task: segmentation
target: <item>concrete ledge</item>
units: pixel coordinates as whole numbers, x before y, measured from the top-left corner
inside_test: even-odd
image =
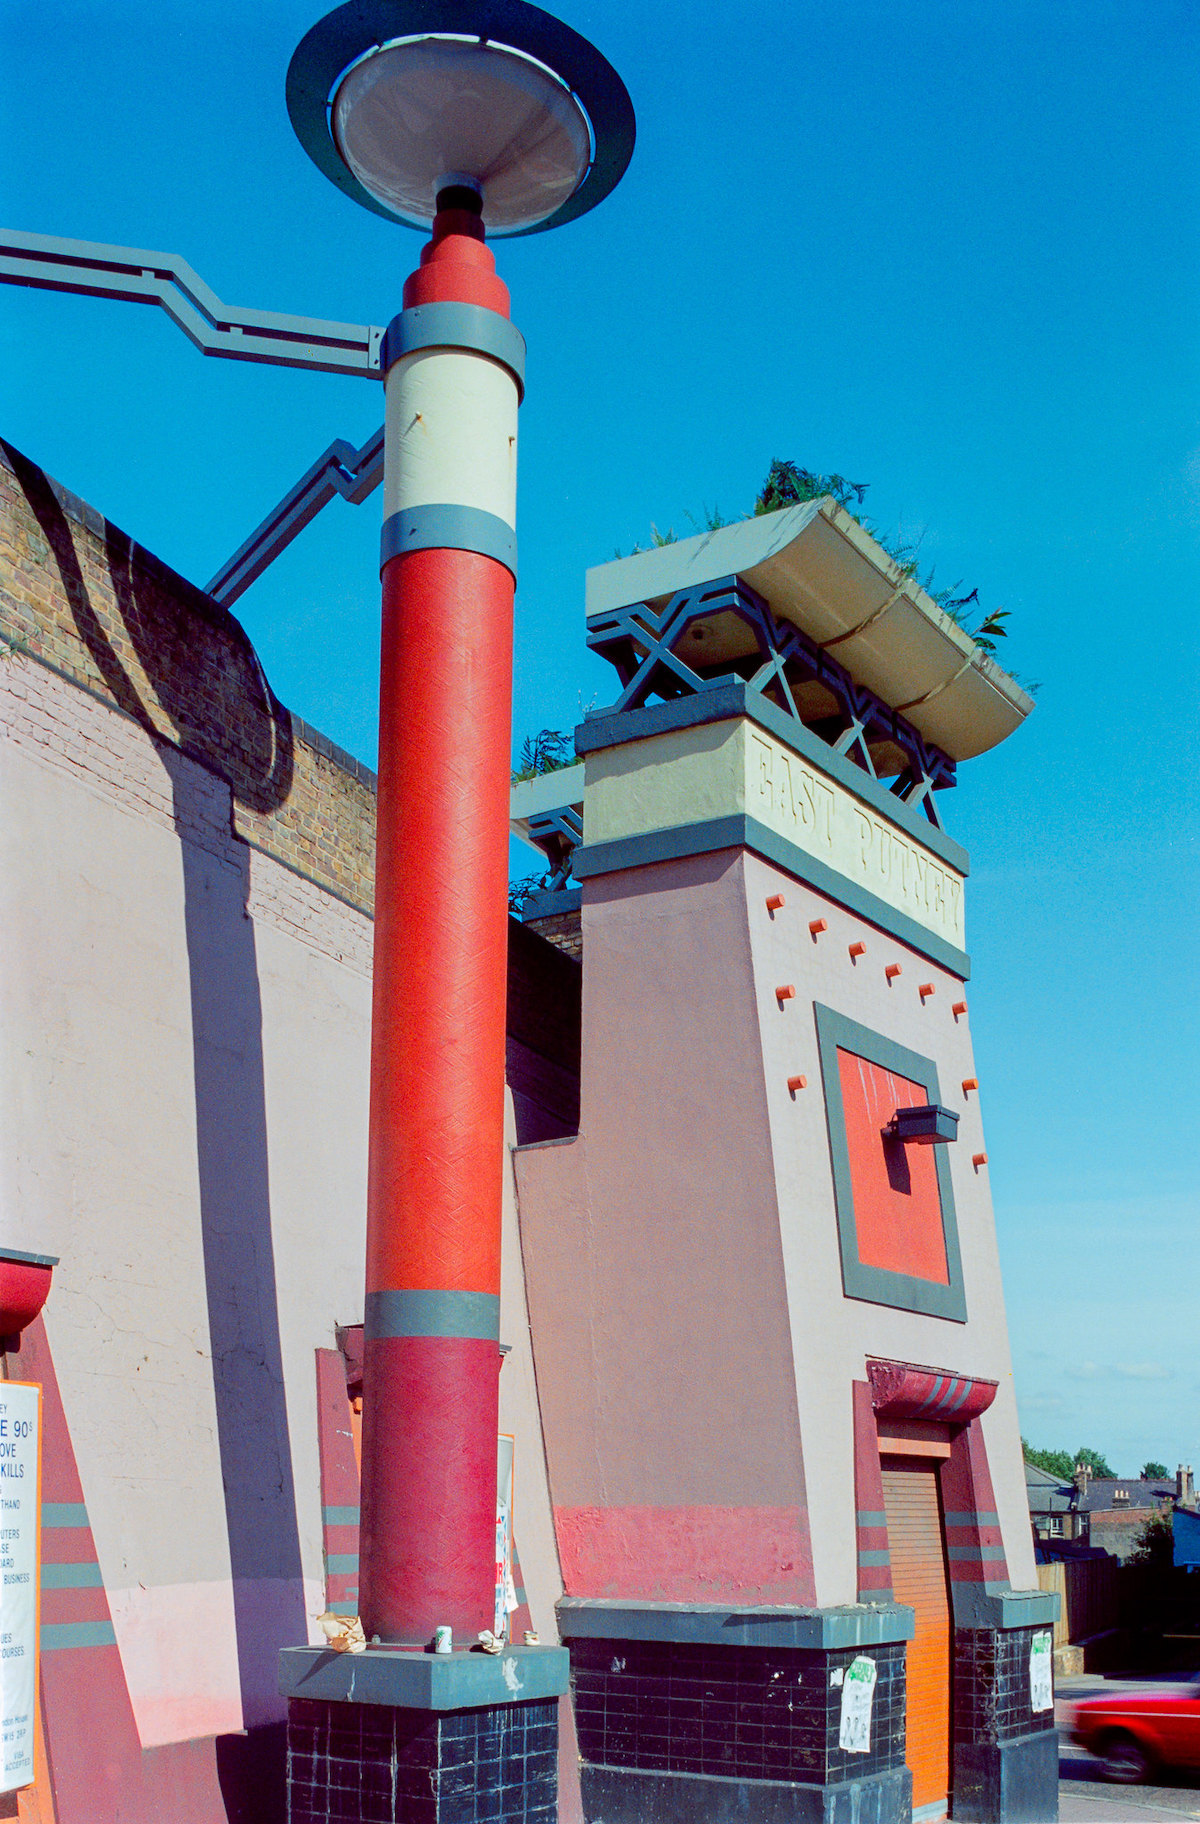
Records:
[[[1037,1590],[988,1590],[986,1586],[974,1584],[952,1584],[952,1600],[955,1625],[961,1628],[992,1628],[1006,1631],[1026,1627],[1052,1626],[1058,1617],[1060,1600],[1057,1592]]]
[[[498,1656],[468,1651],[442,1655],[427,1652],[373,1648],[359,1654],[339,1654],[323,1648],[306,1646],[280,1650],[278,1686],[283,1697],[326,1702],[352,1702],[394,1707],[442,1711],[552,1699],[567,1693],[569,1678],[569,1655],[563,1647],[513,1646]]]
[[[828,1785],[654,1772],[583,1763],[581,1771],[585,1816],[611,1824],[740,1824],[909,1824],[912,1815],[910,1771],[904,1767]]]
[[[912,1639],[915,1625],[913,1608],[895,1603],[851,1605],[809,1611],[771,1606],[737,1608],[726,1605],[667,1603],[630,1604],[617,1601],[562,1598],[555,1609],[562,1638],[598,1638],[804,1649],[840,1649]]]
[[[532,893],[523,903],[520,914],[521,921],[526,924],[533,920],[552,916],[573,913],[580,910],[582,902],[582,891],[579,887]]]

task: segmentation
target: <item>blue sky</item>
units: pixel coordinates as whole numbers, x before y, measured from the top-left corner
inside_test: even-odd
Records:
[[[662,528],[686,535],[706,508],[747,510],[774,455],[871,482],[866,509],[882,526],[920,532],[937,576],[1011,609],[1010,665],[1042,686],[1035,716],[1005,747],[966,766],[943,814],[974,858],[968,905],[972,1014],[1024,1432],[1040,1444],[1099,1446],[1128,1475],[1147,1457],[1200,1462],[1198,1410],[1196,689],[1200,473],[1198,17],[1184,4],[840,4],[802,11],[748,2],[707,16],[679,0],[560,8],[623,72],[639,117],[638,151],[620,189],[583,222],[497,250],[531,354],[522,426],[515,728],[566,727],[612,694],[613,675],[582,646],[582,571]],[[420,241],[344,200],[300,152],[282,105],[287,59],[320,8],[288,0],[244,6],[60,0],[52,14],[19,8],[5,26],[5,218],[15,228],[178,252],[229,302],[353,321],[387,322]],[[159,311],[0,287],[0,432],[188,577],[202,584],[334,435],[362,442],[382,418],[375,384],[202,359]],[[237,606],[282,700],[364,760],[375,759],[378,496],[359,509],[336,501]]]

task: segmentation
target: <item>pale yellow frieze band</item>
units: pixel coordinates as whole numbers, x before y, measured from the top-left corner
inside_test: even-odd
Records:
[[[751,817],[847,879],[960,949],[964,947],[963,876],[892,821],[748,720],[741,719],[671,732],[588,754],[586,759],[585,838],[589,846],[737,814]]]

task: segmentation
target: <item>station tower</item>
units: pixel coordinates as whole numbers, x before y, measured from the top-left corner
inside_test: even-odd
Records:
[[[596,1824],[715,1818],[792,1819],[1051,1819],[1057,1815],[1057,1748],[1048,1682],[1054,1599],[1036,1586],[969,1012],[964,912],[968,859],[938,810],[957,767],[1017,731],[1033,703],[838,504],[827,497],[604,565],[587,574],[587,643],[616,667],[620,695],[576,731],[580,765],[516,788],[514,826],[557,858],[560,885],[526,903],[525,921],[550,935],[582,919],[583,1015],[579,1135],[517,1149],[522,1241],[554,1520],[565,1591],[558,1626],[569,1647],[585,1816]]]

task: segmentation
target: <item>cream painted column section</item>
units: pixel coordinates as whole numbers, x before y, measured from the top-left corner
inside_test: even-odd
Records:
[[[518,390],[509,369],[474,350],[422,349],[402,357],[390,369],[386,382],[384,517],[415,506],[450,505],[470,507],[493,515],[515,529]]]

